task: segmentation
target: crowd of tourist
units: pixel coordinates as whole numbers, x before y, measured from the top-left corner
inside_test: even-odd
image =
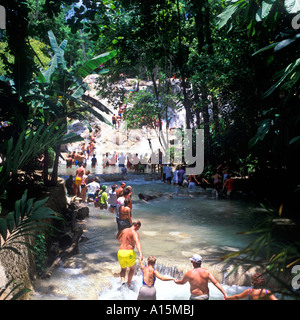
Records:
[[[196,187],[201,187],[202,191],[208,188],[214,189],[216,198],[220,197],[232,199],[234,187],[234,181],[228,171],[228,169],[224,169],[222,173],[217,170],[215,174],[206,179],[203,173],[196,175],[187,175],[185,166],[183,165],[172,166],[171,164],[153,165],[146,154],[141,157],[137,154],[133,155],[113,152],[113,154],[105,153],[103,156],[102,164],[103,168],[110,167],[119,167],[120,171],[119,171],[125,178],[128,172],[136,173],[157,172],[161,180],[165,183],[185,188],[190,192],[197,191]],[[87,165],[86,156],[82,150],[78,156],[76,153],[74,158],[70,157],[66,159],[67,165],[68,168],[72,168],[73,165],[79,168],[82,166],[85,168],[87,175],[99,164],[95,154],[92,155],[90,164],[91,170],[87,170]],[[73,189],[73,194],[82,197],[85,203],[85,196],[79,193],[76,186],[76,181],[75,179]],[[85,177],[83,180],[83,184],[79,189],[86,185],[90,177]],[[74,160],[81,156],[85,160]],[[72,180],[71,175],[70,178]]]
[[[116,237],[120,244],[117,256],[121,269],[120,275],[122,287],[126,284],[129,289],[133,289],[131,282],[135,271],[137,254],[133,251],[136,247],[139,254],[139,262],[143,277],[142,285],[137,296],[137,300],[156,300],[155,282],[157,278],[163,281],[173,281],[178,285],[190,283],[190,300],[209,300],[208,281],[212,282],[221,292],[226,300],[235,299],[271,299],[276,300],[276,298],[268,289],[258,288],[257,283],[260,278],[260,286],[264,283],[262,275],[255,275],[252,282],[255,286],[240,294],[229,297],[223,288],[209,270],[201,267],[202,257],[196,254],[190,259],[193,265],[193,269],[187,272],[181,280],[163,276],[155,269],[156,256],[148,256],[146,266],[143,262],[143,255],[138,232],[142,224],[140,220],[132,221],[132,187],[126,185],[126,181],[119,184],[113,184],[108,191],[107,185],[99,183],[96,177],[89,178],[91,171],[87,169],[87,159],[91,161],[91,169],[99,164],[95,155],[95,136],[91,133],[87,144],[83,143],[80,151],[71,153],[66,160],[67,169],[76,166],[75,181],[71,175],[66,182],[67,193],[79,198],[82,203],[93,203],[94,207],[115,214],[117,233]],[[204,190],[209,187],[215,189],[216,198],[221,193],[231,199],[233,187],[233,180],[228,172],[228,168],[218,167],[215,174],[206,180],[203,174],[197,175],[187,175],[183,165],[174,166],[166,164],[153,165],[147,155],[140,156],[113,152],[103,154],[101,165],[105,168],[111,166],[118,166],[124,175],[130,170],[134,172],[143,172],[147,169],[159,173],[162,181],[179,187],[186,188],[190,191],[195,191],[197,185]],[[127,274],[127,284],[125,279]]]
[[[100,184],[95,177],[88,183],[88,178],[90,171],[85,169],[85,165],[83,163],[76,171],[76,176],[73,186],[74,195],[80,197],[83,203],[88,202],[92,202],[95,208],[102,210],[108,210],[115,215],[117,233],[116,237],[120,244],[117,256],[121,268],[120,275],[122,287],[126,285],[130,289],[134,289],[131,283],[136,267],[136,260],[137,256],[134,249],[137,248],[139,255],[139,262],[143,277],[142,285],[139,290],[137,300],[156,300],[155,280],[159,279],[163,281],[174,281],[176,284],[181,285],[186,283],[190,283],[190,300],[209,300],[209,294],[208,283],[212,282],[214,286],[220,290],[226,300],[239,299],[266,299],[277,300],[270,290],[263,288],[264,278],[261,274],[256,274],[253,278],[253,288],[250,288],[240,294],[228,296],[223,288],[209,270],[201,267],[202,261],[202,257],[195,253],[191,259],[193,268],[185,274],[182,279],[175,279],[172,277],[163,276],[155,269],[156,257],[152,255],[148,257],[146,265],[143,262],[143,255],[138,232],[142,224],[140,220],[133,221],[132,216],[132,198],[133,190],[131,186],[127,186],[125,181],[119,184],[121,185],[113,184],[110,189],[104,184]],[[182,187],[186,183],[187,187],[194,188],[197,184],[206,183],[201,187],[205,188],[209,184],[204,177],[200,178],[193,175],[186,177],[184,168],[178,166],[173,173],[171,166],[163,166],[162,180],[168,183],[175,183]],[[227,185],[230,178],[226,171],[226,178],[222,185]],[[127,274],[127,282],[124,280]]]

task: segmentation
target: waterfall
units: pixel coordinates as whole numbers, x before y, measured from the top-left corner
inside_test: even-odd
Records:
[[[183,277],[184,272],[179,270],[176,266],[174,267],[173,265],[172,267],[166,266],[163,264],[156,264],[155,267],[156,270],[160,273],[164,275],[172,277],[176,279],[179,279]],[[135,273],[137,275],[141,275],[142,273],[140,267],[141,266],[137,266]]]

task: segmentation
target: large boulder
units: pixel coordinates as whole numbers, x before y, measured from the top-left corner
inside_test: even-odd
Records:
[[[151,196],[153,195],[148,195],[143,193],[139,193],[138,195],[139,199],[147,201],[155,199],[160,197],[162,196],[157,195]]]
[[[87,206],[79,205],[79,209],[78,207],[77,212],[76,219],[81,220],[82,220],[86,219],[89,215],[89,208]]]

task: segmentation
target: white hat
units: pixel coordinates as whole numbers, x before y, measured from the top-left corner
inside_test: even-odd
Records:
[[[196,254],[194,254],[190,260],[196,263],[202,262],[202,257],[200,255]]]

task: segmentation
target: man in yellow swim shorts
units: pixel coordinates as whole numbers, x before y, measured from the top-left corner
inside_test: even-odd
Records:
[[[73,191],[75,196],[80,196],[80,188],[83,176],[86,172],[85,167],[85,165],[81,165],[76,171],[76,176],[74,185],[74,189]]]
[[[139,253],[139,259],[143,260],[141,245],[139,239],[139,235],[137,231],[141,228],[141,221],[135,221],[130,228],[124,228],[118,236],[118,240],[120,243],[118,254],[118,260],[120,264],[121,268],[120,274],[122,285],[126,284],[125,283],[125,277],[127,268],[129,268],[128,278],[127,283],[129,288],[131,289],[131,282],[134,274],[136,261],[136,254],[134,251],[135,245]]]

